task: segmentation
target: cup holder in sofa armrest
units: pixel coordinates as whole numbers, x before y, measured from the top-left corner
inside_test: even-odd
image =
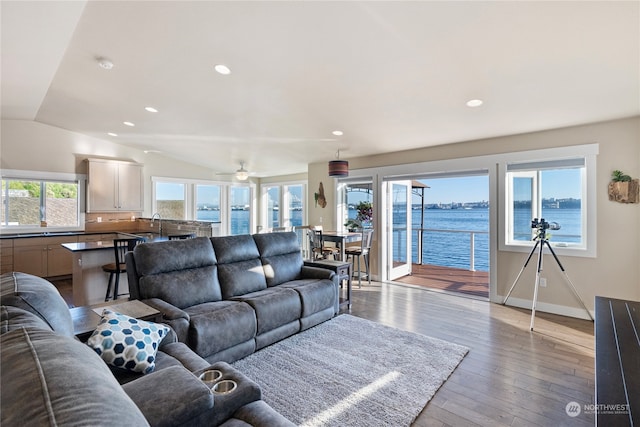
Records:
[[[214,405],[214,395],[208,387],[184,367],[172,366],[150,374],[145,375],[122,386],[127,395],[131,398],[141,411],[150,425],[181,425],[199,416],[205,417],[210,416]]]
[[[211,388],[214,394],[220,395],[221,394],[228,394],[234,392],[237,388],[237,384],[235,381],[226,379],[227,380],[222,380],[215,383]]]
[[[219,370],[222,374],[221,379],[215,384],[220,384],[217,390],[213,390],[214,400],[214,408],[213,415],[208,418],[201,418],[202,423],[208,425],[218,425],[231,418],[236,411],[247,404],[262,399],[261,391],[258,385],[232,366],[225,362],[217,362],[212,365],[204,369],[199,370],[193,373],[198,376],[207,370]],[[222,391],[231,386],[231,382],[236,384],[235,388],[229,392],[222,393]]]

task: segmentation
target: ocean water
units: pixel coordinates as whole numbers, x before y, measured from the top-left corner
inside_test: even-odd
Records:
[[[423,237],[423,263],[465,269],[470,268],[470,248],[471,234],[458,232],[453,230],[478,232],[474,235],[474,266],[476,271],[489,271],[489,209],[477,209],[425,209],[424,214],[424,228],[440,231],[425,231]],[[581,226],[580,209],[544,209],[543,218],[548,222],[557,222],[561,225],[561,230],[549,230],[550,240],[559,239],[569,242],[580,242]],[[531,240],[531,221],[530,212],[526,209],[516,211],[516,233],[520,240]],[[236,210],[231,212],[232,234],[249,234],[249,211]],[[420,210],[412,210],[412,262],[418,262],[417,228],[420,228]],[[395,252],[397,259],[405,259],[406,255],[403,249],[406,245],[406,230],[397,230],[394,234],[394,242],[397,243]],[[219,211],[198,211],[198,219],[205,220],[219,221]],[[303,225],[302,211],[292,211],[292,220],[295,225]],[[272,226],[277,226],[277,212],[274,213]],[[404,223],[404,216],[396,216],[397,223]],[[348,215],[355,218],[355,210]]]

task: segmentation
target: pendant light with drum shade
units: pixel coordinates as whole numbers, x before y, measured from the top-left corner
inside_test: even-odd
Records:
[[[348,161],[339,159],[340,151],[339,149],[336,154],[336,160],[329,161],[328,166],[328,173],[330,177],[337,177],[335,178],[343,177],[347,177],[349,174],[349,165]]]

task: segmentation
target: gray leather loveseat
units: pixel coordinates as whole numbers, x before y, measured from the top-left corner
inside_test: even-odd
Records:
[[[292,232],[273,233],[178,240],[140,244],[126,256],[128,280],[131,298],[139,299],[159,310],[163,316],[163,321],[172,327],[178,338],[210,363],[221,361],[232,362],[248,355],[259,349],[332,318],[339,312],[338,292],[339,285],[337,276],[330,270],[304,266],[297,235]]]
[[[218,426],[233,427],[246,426],[275,426],[290,427],[294,425],[261,400],[260,387],[224,361],[211,365],[196,355],[183,343],[177,342],[173,333],[164,336],[157,352],[155,370],[146,374],[128,374],[119,368],[110,368],[94,350],[74,337],[72,320],[67,305],[54,286],[45,279],[22,273],[8,273],[0,276],[0,345],[1,375],[0,425],[58,426]],[[229,394],[215,394],[197,376],[206,369],[216,369],[222,372],[222,378],[237,382],[237,388]]]

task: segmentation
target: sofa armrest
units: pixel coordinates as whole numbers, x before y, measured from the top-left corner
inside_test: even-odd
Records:
[[[237,388],[233,391],[227,394],[215,394],[215,410],[212,415],[201,416],[200,419],[202,425],[218,426],[233,416],[239,409],[248,404],[262,399],[261,391],[258,385],[232,366],[225,362],[216,362],[207,369],[213,369],[220,370],[222,374],[221,380],[232,380],[236,382]],[[194,375],[198,375],[206,369],[195,371]]]
[[[185,344],[182,342],[175,342],[160,346],[163,352],[177,360],[187,369],[192,372],[207,368],[210,364],[204,359],[198,355]]]
[[[332,280],[335,273],[331,270],[324,268],[307,266],[303,266],[301,270],[301,278],[306,279],[306,278],[321,279],[327,279]]]
[[[163,320],[171,320],[184,319],[188,321],[190,320],[190,316],[185,312],[177,307],[161,299],[157,298],[153,298],[149,299],[146,299],[142,301],[146,304],[156,309],[162,313]]]
[[[122,386],[123,389],[141,411],[151,426],[172,426],[184,424],[211,411],[214,405],[214,396],[210,389],[200,380],[185,368],[173,366],[137,379]]]

